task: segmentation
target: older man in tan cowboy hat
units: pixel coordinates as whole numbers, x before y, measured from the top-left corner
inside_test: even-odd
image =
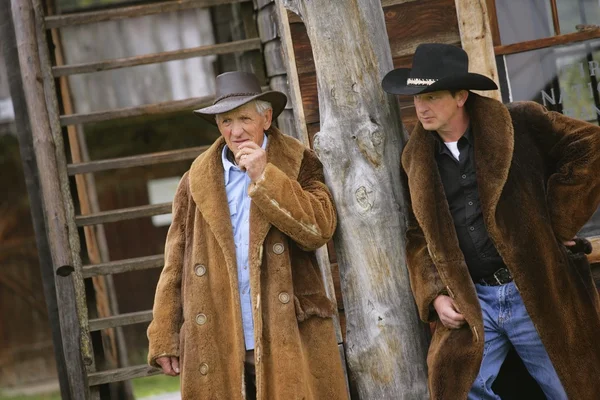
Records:
[[[406,173],[414,215],[409,217],[407,233],[407,256],[412,288],[422,320],[437,322],[428,357],[430,391],[432,399],[498,399],[491,386],[510,347],[514,348],[549,400],[596,399],[600,396],[600,303],[583,250],[589,251],[581,239],[571,240],[596,209],[600,201],[600,127],[547,110],[533,101],[506,105],[468,91],[497,89],[493,81],[479,74],[468,73],[468,55],[458,47],[439,44],[422,44],[416,49],[412,69],[392,70],[383,80],[383,89],[390,93],[413,96],[419,122],[412,133],[402,155],[402,166]]]
[[[173,205],[173,221],[168,234],[165,249],[165,264],[157,287],[152,321],[148,329],[150,364],[160,368],[168,375],[180,375],[183,399],[210,399],[229,400],[257,398],[262,400],[319,399],[347,399],[345,381],[331,318],[336,310],[326,295],[318,270],[314,250],[325,244],[333,235],[336,224],[336,214],[330,193],[323,182],[322,165],[312,151],[272,126],[272,120],[282,112],[287,100],[283,93],[272,91],[262,93],[257,79],[252,73],[230,72],[218,76],[216,99],[212,106],[194,111],[200,116],[217,125],[221,136],[207,151],[196,159],[179,184]]]

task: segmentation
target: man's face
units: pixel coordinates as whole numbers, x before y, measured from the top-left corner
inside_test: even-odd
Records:
[[[270,127],[272,118],[272,110],[268,109],[264,114],[258,113],[254,102],[250,102],[235,109],[229,112],[217,115],[216,119],[218,128],[220,132],[223,136],[229,148],[235,155],[239,150],[239,145],[244,142],[251,141],[255,143],[259,146],[263,146],[264,132]]]
[[[418,119],[426,130],[433,131],[442,131],[446,130],[453,120],[463,111],[462,108],[466,99],[467,91],[459,91],[453,96],[448,90],[422,94],[414,96],[414,103]]]

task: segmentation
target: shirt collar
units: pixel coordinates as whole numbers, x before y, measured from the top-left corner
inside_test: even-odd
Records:
[[[225,186],[229,183],[230,176],[230,172],[233,168],[234,171],[240,171],[239,167],[230,161],[227,156],[229,151],[228,145],[224,145],[222,152],[222,161],[224,172]],[[262,146],[260,147],[264,150],[266,150],[267,142],[268,141],[266,133],[264,133]]]
[[[430,132],[436,139],[438,154],[439,154],[448,153],[446,154],[452,155],[450,151],[444,143],[442,139],[436,131],[430,131]],[[461,138],[459,140],[460,142],[463,138],[468,142],[466,143],[472,144],[473,140],[473,137],[471,131],[470,124],[469,124],[465,132]]]

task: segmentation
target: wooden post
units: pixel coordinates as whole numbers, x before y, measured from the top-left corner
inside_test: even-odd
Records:
[[[400,154],[404,141],[398,109],[394,98],[385,94],[380,85],[382,78],[393,66],[381,2],[377,0],[341,0],[333,2],[302,0],[278,0],[301,17],[307,29],[313,51],[319,91],[321,130],[315,137],[314,147],[324,165],[326,181],[333,194],[338,209],[339,223],[334,240],[339,264],[347,323],[346,348],[351,381],[361,399],[428,399],[426,360],[427,340],[423,324],[419,321],[405,265],[404,221],[403,208],[405,204],[400,174]]]
[[[30,0],[11,0],[12,12],[23,86],[33,139],[35,156],[37,162],[46,226],[46,233],[50,247],[52,262],[56,275],[56,289],[63,348],[71,398],[84,400],[89,398],[86,369],[83,362],[81,344],[81,333],[76,302],[76,286],[71,272],[75,269],[69,232],[62,185],[58,170],[57,149],[63,143],[56,143],[46,105],[45,81],[41,66],[34,13]]]
[[[64,356],[59,320],[54,271],[52,267],[52,258],[47,238],[45,234],[45,222],[43,212],[39,177],[34,152],[29,118],[21,76],[11,9],[10,0],[0,0],[0,37],[2,37],[2,49],[6,66],[11,96],[15,113],[16,127],[21,157],[36,240],[42,283],[52,338],[61,398],[65,400],[71,400],[66,363]]]
[[[491,78],[500,87],[496,62],[495,57],[492,32],[490,26],[489,17],[487,9],[486,0],[455,0],[456,9],[462,48],[466,51],[469,57],[469,72],[479,73]],[[502,102],[501,94],[499,90],[492,91],[474,91],[482,95],[493,98]]]

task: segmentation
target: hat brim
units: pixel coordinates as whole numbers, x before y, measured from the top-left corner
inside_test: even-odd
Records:
[[[447,90],[496,90],[499,88],[493,80],[483,75],[475,73],[469,73],[451,76],[440,79],[430,85],[407,85],[407,81],[410,76],[411,69],[405,68],[398,68],[387,73],[382,81],[382,87],[387,93],[399,95],[408,95],[408,96],[438,91]]]
[[[211,106],[195,110],[194,113],[214,125],[217,125],[215,117],[218,114],[226,113],[252,101],[257,100],[267,101],[273,106],[273,121],[281,114],[287,103],[287,97],[284,93],[277,91],[268,91],[262,93],[250,96],[233,96],[222,100]]]

